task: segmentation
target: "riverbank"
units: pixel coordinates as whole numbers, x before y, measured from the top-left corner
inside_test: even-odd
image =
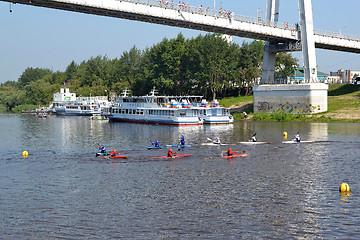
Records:
[[[266,121],[292,121],[315,122],[333,122],[356,123],[360,123],[360,85],[344,84],[333,84],[329,85],[328,96],[328,110],[327,112],[310,115],[300,114],[295,115],[287,112],[271,113],[253,113],[253,97],[251,96],[232,98],[223,99],[219,101],[222,106],[230,108],[235,120],[243,120],[244,118],[242,112],[247,111],[247,120]]]

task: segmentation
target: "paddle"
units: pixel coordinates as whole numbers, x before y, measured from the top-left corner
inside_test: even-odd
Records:
[[[243,150],[242,152],[241,150],[241,153],[245,153],[247,152]],[[222,150],[222,152],[227,152],[227,150]]]
[[[207,140],[212,142],[213,144],[217,144],[222,145],[220,141],[218,137],[217,140],[212,140],[211,138],[207,138]],[[219,140],[219,142],[217,142],[218,140]]]

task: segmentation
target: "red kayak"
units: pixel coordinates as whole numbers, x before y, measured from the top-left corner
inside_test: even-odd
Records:
[[[127,156],[117,155],[103,155],[105,156],[100,156],[98,157],[105,158],[112,158],[110,159],[117,158],[127,158]]]
[[[172,157],[165,156],[161,157],[153,157],[153,159],[165,159],[178,158],[191,156],[193,154],[185,154],[183,155],[176,155]]]
[[[247,156],[250,154],[233,154],[233,155],[220,157],[223,158],[231,158],[243,156]]]

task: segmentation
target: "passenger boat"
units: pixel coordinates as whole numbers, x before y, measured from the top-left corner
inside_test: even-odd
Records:
[[[230,109],[228,108],[220,107],[219,103],[216,99],[212,101],[212,105],[209,105],[207,101],[203,99],[201,103],[198,107],[199,110],[200,108],[201,113],[201,117],[203,120],[204,124],[231,124],[235,121],[233,117],[230,113]]]
[[[115,102],[112,107],[104,108],[103,115],[107,115],[110,121],[132,122],[139,123],[178,125],[201,125],[204,123],[233,123],[233,118],[228,109],[220,107],[216,101],[217,105],[211,106],[207,105],[201,107],[200,103],[203,96],[161,96],[155,95],[155,89],[153,89],[148,96],[127,96],[128,91],[124,91],[122,96],[115,98]]]
[[[56,93],[53,94],[53,100],[54,101],[50,102],[49,109],[49,113],[52,114],[56,114],[56,108],[60,109],[63,106],[67,103],[70,102],[76,102],[77,100],[76,93],[71,93],[69,89],[70,88],[60,88],[60,92]]]
[[[79,97],[76,96],[76,93],[71,93],[68,88],[61,88],[59,93],[53,93],[53,100],[50,104],[50,112],[56,113],[58,115],[72,115],[89,116],[96,115],[96,114],[100,115],[102,108],[110,105],[108,99],[107,101],[107,96]]]
[[[185,98],[187,97],[175,96],[159,96],[155,95],[155,89],[153,89],[149,95],[143,96],[127,96],[128,91],[124,91],[122,96],[115,98],[115,102],[111,108],[105,110],[108,111],[108,117],[110,121],[112,121],[142,123],[156,124],[173,125],[202,125],[203,121],[200,116],[201,114],[199,109],[193,108],[188,105],[183,106],[179,103],[179,99]],[[200,97],[198,96],[189,96],[186,98],[195,97]]]
[[[109,105],[109,103],[106,96],[97,96],[95,97],[85,97],[79,98],[78,97],[76,101],[71,101],[65,102],[61,105],[55,107],[55,111],[57,115],[72,115],[87,116],[100,115],[101,113],[102,108]]]

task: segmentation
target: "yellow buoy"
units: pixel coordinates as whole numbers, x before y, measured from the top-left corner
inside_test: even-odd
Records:
[[[25,159],[28,155],[28,152],[27,151],[23,151],[22,154],[22,155]]]
[[[350,188],[348,184],[346,183],[342,183],[339,188],[339,190],[341,193],[350,192]]]
[[[283,137],[286,138],[287,138],[287,132],[283,132]]]

